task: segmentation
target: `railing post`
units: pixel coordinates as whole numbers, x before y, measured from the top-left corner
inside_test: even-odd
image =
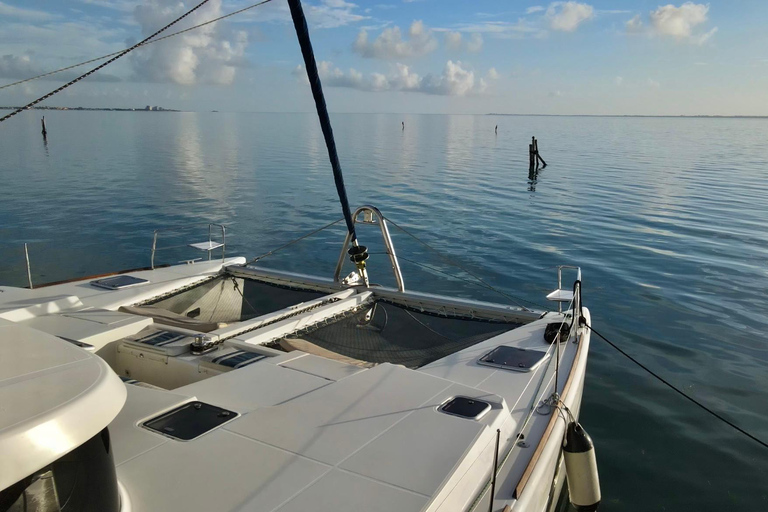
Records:
[[[28,244],[24,243],[25,258],[26,262],[26,267],[27,275],[28,279],[29,289],[33,289],[33,285],[31,275],[31,269],[29,256],[28,251]]]
[[[211,235],[211,231],[212,225],[210,222],[208,225],[208,233],[209,237],[208,240],[209,244],[208,257],[209,262],[211,259],[211,252],[212,252],[210,248],[212,242]]]
[[[153,236],[153,240],[151,254],[151,269],[154,270],[154,264],[156,248],[158,233],[159,230],[155,230]]]
[[[222,264],[225,260],[226,248],[226,226],[222,224],[220,225],[222,232]]]

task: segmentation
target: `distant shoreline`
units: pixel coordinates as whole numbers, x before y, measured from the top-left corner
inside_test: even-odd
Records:
[[[599,117],[603,118],[608,117],[627,118],[625,117],[636,118],[736,118],[759,119],[767,119],[768,116],[760,115],[656,115],[624,114],[520,114],[498,113],[487,113],[486,116],[510,116],[533,117]]]
[[[110,111],[133,112],[181,112],[180,110],[168,109],[161,107],[127,108],[91,107],[64,107],[42,106],[40,107],[32,107],[25,110],[56,111]],[[0,106],[0,110],[18,110],[24,107],[4,106]]]
[[[676,119],[683,118],[738,119],[768,119],[767,115],[653,115],[631,114],[539,114],[501,113],[471,114],[409,113],[353,112],[330,112],[334,114],[372,115],[472,115],[518,117],[583,117],[606,118],[672,118]],[[168,109],[162,107],[142,108],[91,107],[64,107],[45,106],[41,107],[33,107],[26,110],[51,111],[107,111],[130,112],[197,112],[201,113],[212,112],[217,113],[217,110],[186,111],[182,110]],[[228,113],[268,114],[311,114],[315,112],[259,112],[243,111]],[[0,110],[17,110],[23,107],[0,106]]]

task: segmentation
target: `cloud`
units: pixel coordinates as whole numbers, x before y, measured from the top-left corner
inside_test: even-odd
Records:
[[[305,4],[305,8],[309,22],[313,27],[320,28],[334,28],[358,22],[370,18],[353,12],[358,6],[353,3],[347,2],[343,0],[322,0],[319,5]]]
[[[641,16],[638,14],[626,22],[626,27],[627,31],[633,33],[637,33],[642,31],[644,27],[643,21],[641,20]]]
[[[460,50],[462,42],[462,36],[460,32],[449,32],[451,31],[445,33],[445,42],[448,49],[456,51]]]
[[[544,11],[546,7],[540,6],[532,6],[526,9],[526,14],[532,14],[538,12]]]
[[[237,67],[245,65],[244,55],[248,40],[246,31],[228,31],[226,25],[212,24],[165,41],[161,44],[153,45],[138,49],[132,55],[132,62],[136,78],[157,82],[169,82],[185,85],[191,85],[201,82],[223,85],[231,84],[234,80]],[[183,13],[194,3],[190,0],[186,0],[187,5],[177,0],[148,0],[135,8],[134,16],[142,29],[142,34],[146,37],[160,27],[164,20],[171,19]],[[197,11],[188,17],[188,24],[194,25],[221,15],[221,0],[211,0],[203,12]]]
[[[470,39],[467,43],[467,51],[471,53],[478,53],[482,49],[484,41],[481,34],[477,33],[473,33],[470,38]]]
[[[657,89],[660,87],[660,83],[657,81],[650,78],[648,78],[647,81],[647,85],[652,88]]]
[[[499,78],[499,74],[496,69],[492,67],[488,71],[486,77],[491,80],[496,80]]]
[[[717,26],[704,33],[695,34],[696,28],[708,21],[709,4],[696,4],[692,2],[686,2],[678,7],[672,4],[661,6],[650,12],[650,24],[646,30],[640,15],[636,15],[626,23],[627,33],[638,33],[645,32],[651,35],[674,38],[678,41],[683,41],[701,45],[708,41],[717,31]]]
[[[572,32],[576,30],[581,23],[594,17],[594,8],[590,5],[573,1],[566,2],[555,2],[549,5],[545,14],[549,21],[551,29],[559,31]]]
[[[438,44],[432,30],[425,26],[422,21],[414,21],[408,31],[408,39],[403,39],[400,28],[394,27],[385,29],[375,40],[369,42],[367,30],[361,30],[353,44],[353,51],[365,58],[373,58],[387,60],[405,59],[422,56],[430,53],[437,49]]]
[[[21,8],[13,6],[0,2],[0,17],[5,17],[14,18],[31,21],[46,21],[58,17],[43,11]]]
[[[112,10],[123,12],[132,12],[139,2],[136,0],[79,0],[80,2]]]
[[[477,78],[474,71],[465,67],[461,62],[448,60],[441,75],[428,74],[422,77],[405,64],[399,63],[392,65],[390,73],[386,74],[375,72],[366,76],[353,68],[345,72],[326,61],[319,62],[318,71],[323,84],[329,87],[341,87],[373,92],[390,91],[416,92],[435,95],[458,96],[480,95],[487,91],[489,80],[494,80],[498,75],[495,69],[491,68],[485,78]],[[302,65],[293,70],[294,75],[306,81],[306,74]]]
[[[307,1],[303,2],[304,10],[310,29],[329,29],[357,23],[372,18],[357,13],[358,5],[353,3],[341,0],[321,0],[316,4]],[[263,22],[275,22],[292,24],[292,20],[287,2],[272,2],[245,12],[230,20],[234,23]],[[102,1],[112,1],[110,0],[98,0]],[[231,8],[236,8],[233,4]]]
[[[616,76],[614,80],[615,84],[618,86],[622,85],[624,80],[623,77],[619,76]]]
[[[710,6],[703,4],[695,4],[691,2],[686,2],[679,7],[669,4],[665,6],[661,6],[650,14],[651,21],[655,31],[659,34],[672,36],[679,39],[691,37],[693,28],[707,21],[707,14]]]
[[[453,27],[454,30],[467,33],[487,34],[496,38],[507,39],[523,39],[527,37],[535,37],[539,38],[547,36],[547,31],[524,18],[520,18],[517,22],[495,21],[488,21],[473,23],[460,24]],[[443,31],[447,29],[434,29]]]
[[[454,32],[448,31],[445,36],[446,47],[450,50],[458,52],[459,51],[465,51],[469,53],[477,53],[481,51],[484,43],[483,36],[479,33],[472,33],[469,39],[464,43],[462,34],[459,32]]]
[[[44,69],[35,64],[30,55],[8,55],[0,56],[0,78],[15,80],[27,79],[50,71],[49,69]],[[80,75],[85,69],[79,72],[75,71],[68,71],[41,78],[41,80],[47,80],[61,82],[69,81]],[[121,78],[101,72],[97,72],[87,78],[88,81],[109,82],[118,82]]]

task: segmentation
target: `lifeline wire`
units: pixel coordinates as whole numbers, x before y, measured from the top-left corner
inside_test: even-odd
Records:
[[[437,254],[448,263],[457,267],[471,276],[481,283],[489,289],[509,299],[516,303],[525,310],[530,312],[531,310],[519,302],[523,301],[540,307],[544,307],[531,301],[510,295],[494,287],[477,275],[453,260],[444,255],[438,250],[420,239],[415,235],[410,232],[387,217],[385,217],[385,220],[404,232],[404,233],[423,245]]]
[[[339,219],[335,221],[302,236],[272,250],[254,258],[244,264],[247,265],[254,263],[259,260],[271,255],[298,242],[303,240],[319,232],[331,227],[336,224],[337,224],[345,219]]]
[[[139,45],[144,46],[164,40],[216,22],[243,12],[262,5],[272,1],[273,0],[264,0],[257,3],[230,13],[191,27],[159,38],[141,43]],[[108,54],[56,70],[25,79],[0,86],[0,90],[31,81],[55,74],[101,60],[120,54],[126,50],[122,50]]]
[[[768,444],[722,416],[718,413],[704,405],[685,393],[641,363],[604,336],[598,332],[590,325],[585,325],[595,334],[631,361],[671,389],[713,416],[754,441],[768,449]]]
[[[39,103],[74,84],[87,77],[125,55],[136,48],[142,45],[191,14],[210,1],[208,0],[203,0],[203,1],[170,23],[166,25],[148,37],[136,44],[122,51],[117,55],[82,75],[74,79],[60,87],[1,118],[0,123],[31,107]]]

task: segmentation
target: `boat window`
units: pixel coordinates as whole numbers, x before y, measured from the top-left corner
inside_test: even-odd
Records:
[[[111,448],[109,432],[106,428],[82,445],[46,467],[0,492],[0,512],[78,512],[85,511],[118,512],[120,508],[116,474]]]

